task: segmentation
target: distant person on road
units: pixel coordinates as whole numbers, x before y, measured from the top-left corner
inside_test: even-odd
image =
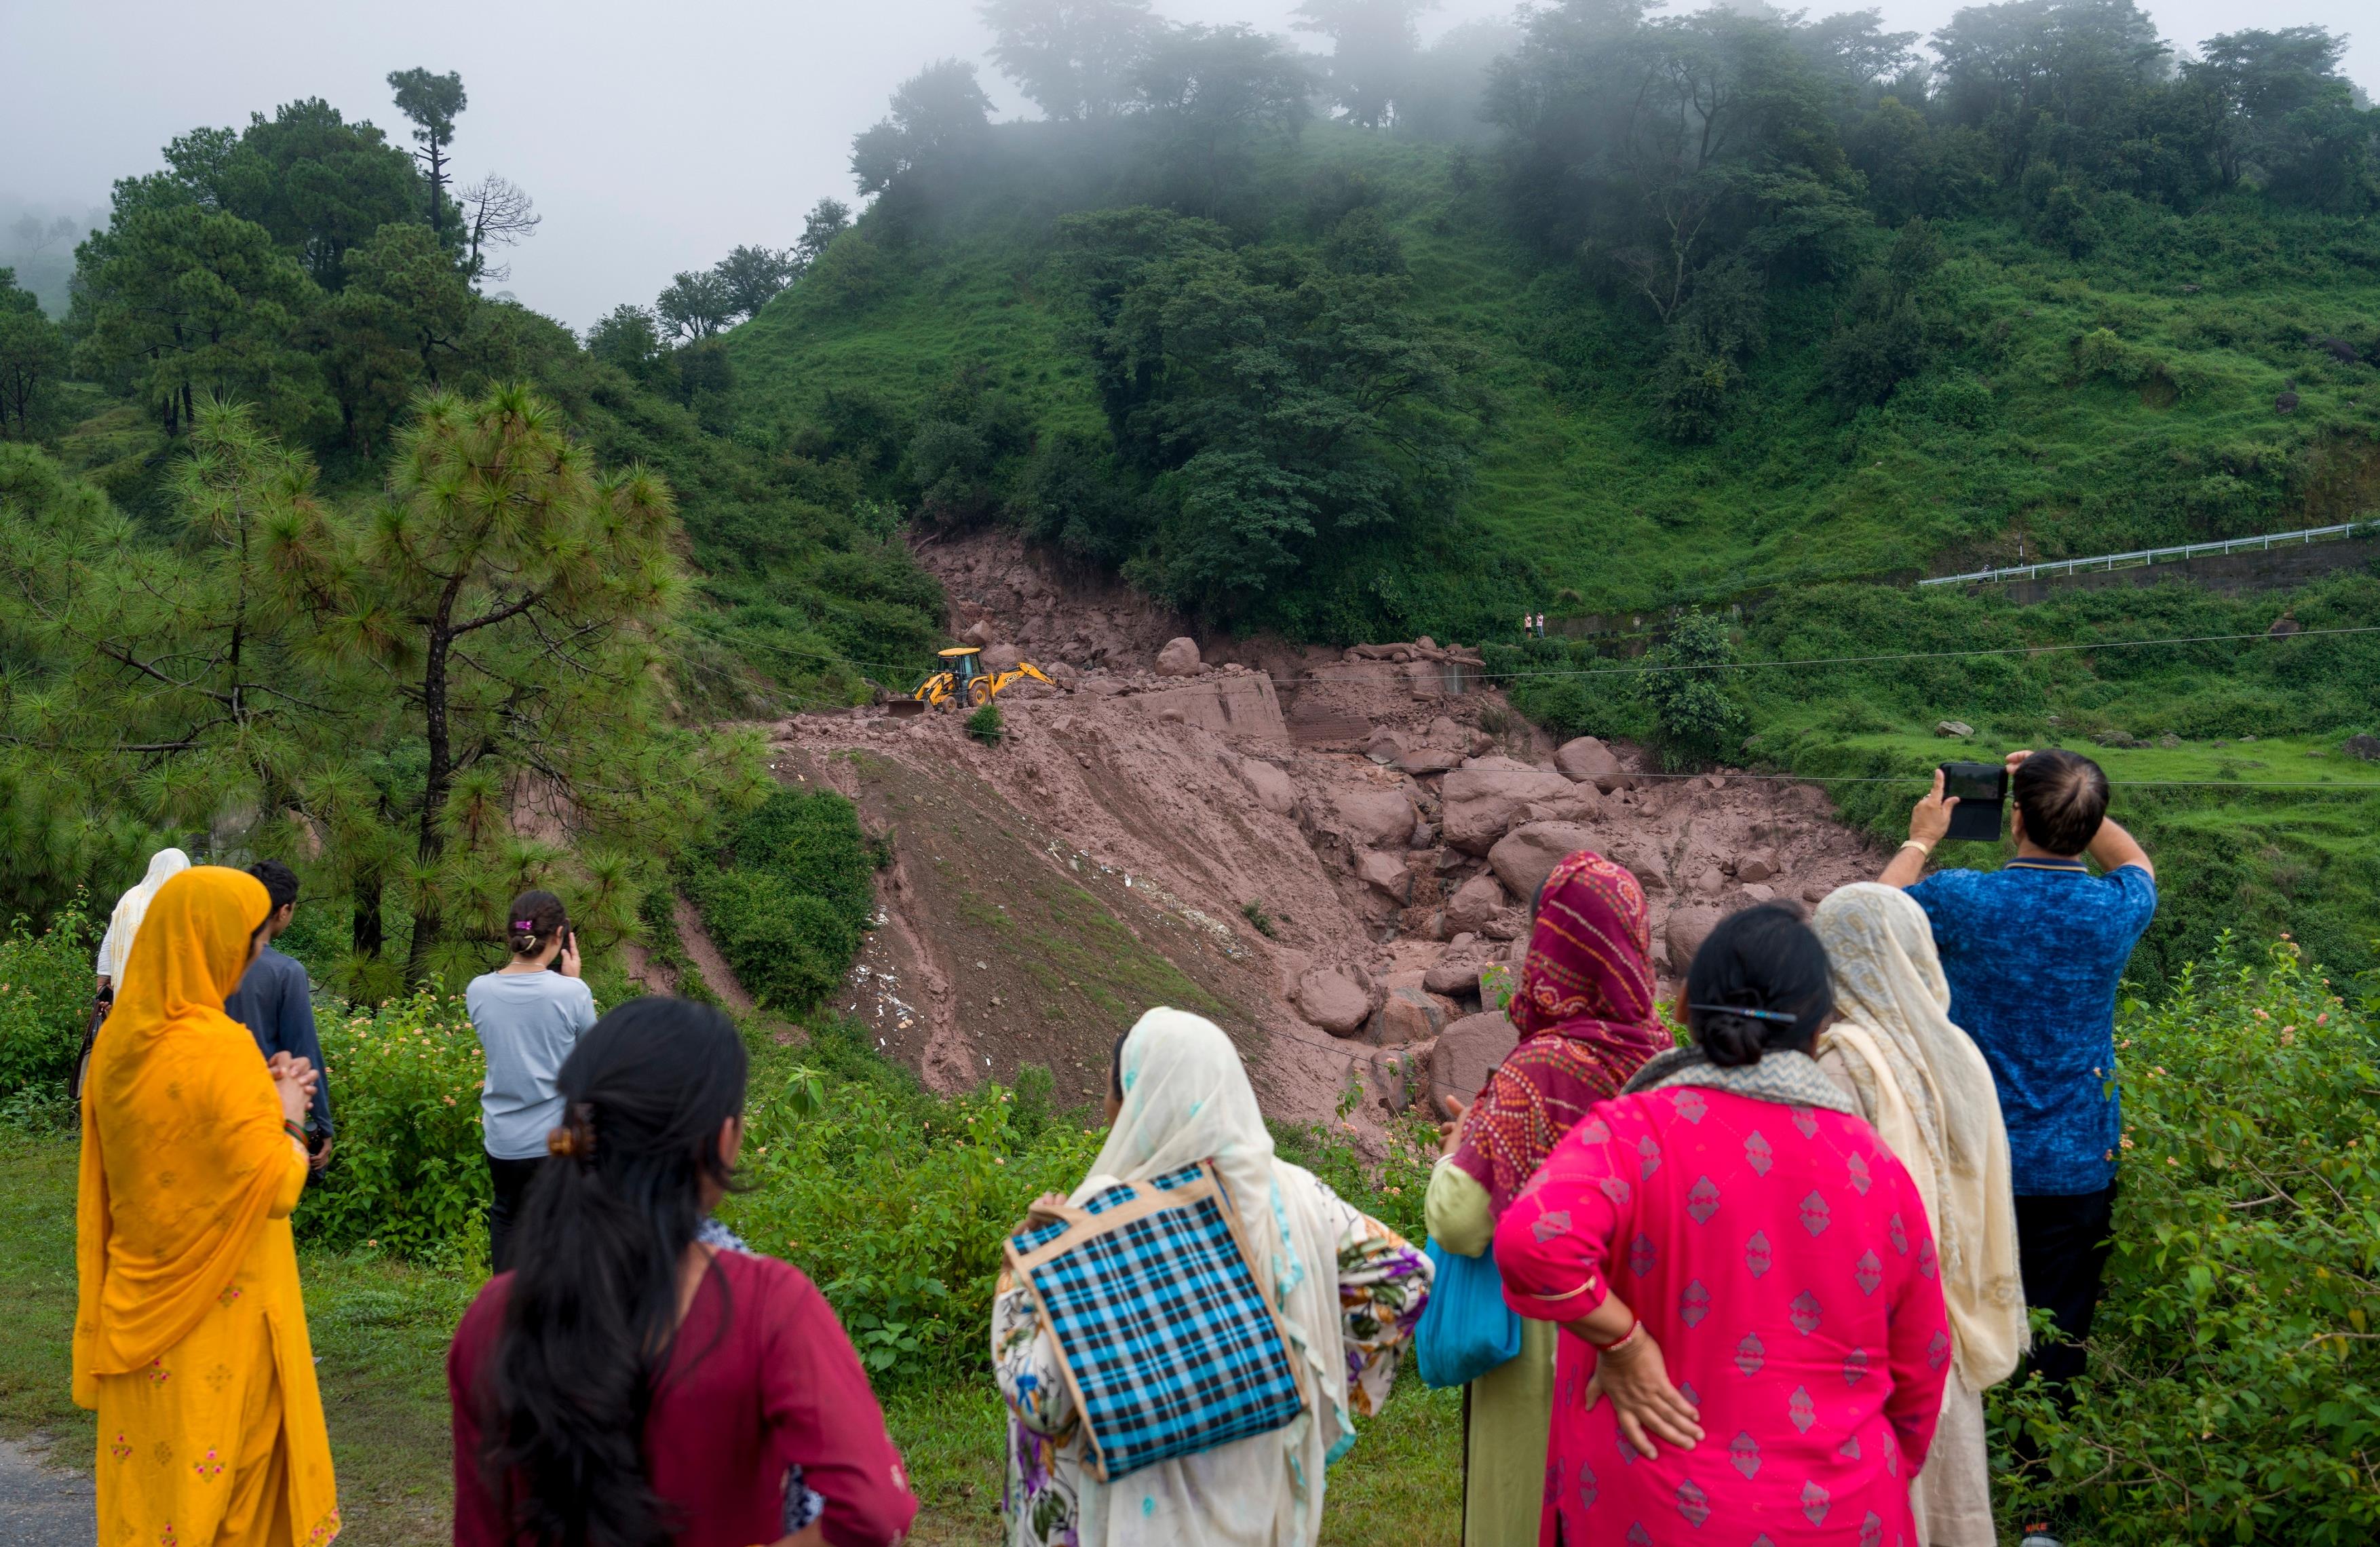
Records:
[[[1950,994],[1925,912],[1904,891],[1864,882],[1838,889],[1818,905],[1812,924],[1828,956],[1837,1018],[1819,1034],[1817,1062],[1908,1170],[1925,1205],[1937,1244],[1951,1336],[1951,1362],[1941,1418],[1925,1469],[1912,1486],[1912,1505],[1926,1547],[1996,1547],[1983,1393],[2013,1374],[2029,1341],[2019,1268],[2009,1146],[1990,1069],[1975,1044],[1948,1015]]]
[[[1428,1296],[1434,1269],[1422,1249],[1354,1207],[1305,1170],[1279,1158],[1237,1051],[1220,1028],[1197,1016],[1163,1007],[1148,1010],[1116,1044],[1106,1102],[1109,1135],[1087,1178],[1071,1196],[1076,1204],[1116,1183],[1141,1183],[1208,1160],[1251,1233],[1248,1266],[1293,1346],[1313,1350],[1314,1407],[1288,1427],[1245,1437],[1101,1480],[1090,1468],[1071,1383],[1031,1289],[1002,1270],[993,1307],[990,1346],[997,1383],[1011,1417],[1005,1509],[1008,1547],[1315,1547],[1324,1517],[1328,1465],[1354,1436],[1353,1419],[1378,1413]],[[1171,1336],[1195,1330],[1196,1307],[1186,1306]],[[1070,1201],[1044,1194],[1037,1210]]]
[[[507,940],[511,958],[504,967],[473,980],[467,990],[466,1006],[485,1052],[486,1077],[482,1097],[483,1139],[493,1191],[488,1216],[492,1273],[502,1273],[513,1264],[508,1251],[511,1230],[531,1182],[546,1163],[548,1136],[561,1124],[565,1105],[556,1080],[577,1041],[597,1019],[591,993],[580,979],[580,956],[564,905],[551,891],[532,890],[515,897],[509,909]]]
[[[2113,1023],[2117,992],[2131,953],[2154,915],[2157,894],[2150,858],[2130,834],[2107,816],[2110,786],[2097,763],[2072,751],[2013,751],[2007,758],[2017,857],[1995,872],[1949,869],[1919,880],[1933,847],[1946,835],[1956,798],[1944,798],[1942,775],[1912,812],[1909,839],[1881,874],[1884,883],[1905,888],[1928,917],[1949,990],[1949,1017],[1979,1045],[1992,1071],[2010,1141],[2019,1257],[2025,1300],[2048,1310],[2063,1340],[2034,1351],[2034,1366],[2060,1391],[2082,1370],[2109,1244],[2121,1132]],[[2100,867],[2095,878],[2083,862],[2085,854]]]
[[[262,884],[235,869],[184,868],[155,889],[121,970],[119,997],[93,1049],[82,1106],[77,1216],[78,1302],[72,1345],[73,1399],[97,1413],[95,1541],[134,1547],[291,1547],[325,1542],[341,1526],[289,1217],[310,1174],[301,1132],[314,1076],[307,1062],[279,1054],[269,1064],[222,1005],[258,950],[273,907]]]
[[[277,1053],[306,1060],[317,1078],[311,1100],[308,1142],[313,1169],[319,1172],[329,1163],[334,1130],[327,1080],[310,1000],[310,983],[304,967],[268,944],[289,929],[299,893],[298,879],[286,864],[268,859],[249,867],[248,873],[263,884],[274,907],[264,927],[265,944],[225,1006],[225,1013],[247,1027],[268,1059]]]
[[[516,1223],[518,1266],[486,1284],[456,1330],[448,1357],[456,1547],[559,1547],[670,1543],[676,1547],[890,1547],[907,1531],[918,1506],[857,1355],[819,1289],[792,1264],[747,1252],[707,1218],[731,1188],[743,1139],[747,1058],[735,1027],[714,1007],[649,996],[620,1005],[577,1040],[556,1077],[564,1112],[552,1135],[552,1165]]]
[[[1442,1249],[1471,1258],[1488,1249],[1499,1220],[1560,1139],[1598,1102],[1613,1098],[1644,1063],[1672,1041],[1656,1013],[1648,910],[1641,886],[1627,869],[1589,850],[1561,859],[1539,891],[1527,954],[1507,1013],[1520,1039],[1470,1104],[1449,1098],[1456,1121],[1444,1127],[1445,1152],[1434,1169],[1426,1201],[1426,1223]],[[1538,1541],[1543,1471],[1553,1404],[1556,1334],[1551,1322],[1527,1321],[1520,1355],[1470,1383],[1467,1408],[1464,1541],[1471,1547],[1531,1547]]]

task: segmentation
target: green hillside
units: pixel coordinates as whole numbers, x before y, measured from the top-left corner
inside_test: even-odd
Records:
[[[2113,238],[2082,260],[2043,247],[2005,218],[1968,217],[1936,227],[1946,255],[1925,290],[1952,344],[1885,405],[1845,413],[1820,381],[1840,296],[1814,286],[1772,298],[1767,348],[1747,362],[1737,408],[1707,445],[1682,445],[1660,431],[1653,384],[1665,342],[1647,308],[1541,254],[1506,229],[1473,154],[1338,125],[1317,125],[1258,161],[1255,243],[1315,253],[1329,235],[1314,216],[1355,190],[1403,250],[1413,312],[1475,351],[1467,379],[1485,393],[1472,484],[1418,541],[1352,555],[1315,587],[1363,592],[1370,629],[1475,637],[1530,603],[1566,613],[1639,608],[1794,580],[1912,572],[2287,529],[2369,510],[2380,487],[2380,371],[2309,346],[2310,338],[2380,339],[2380,225],[2219,204],[2184,215],[2140,207]],[[822,270],[728,335],[741,422],[795,432],[831,417],[830,399],[873,398],[896,424],[923,416],[962,379],[1009,400],[1029,435],[1098,432],[1101,415],[1075,296],[1064,283],[1059,201],[1005,197],[1034,176],[1028,126],[1020,126],[978,195],[921,233],[865,217]]]
[[[1890,839],[1953,717],[1976,726],[1975,747],[2070,744],[2104,752],[2122,811],[2159,847],[2168,905],[2137,968],[2151,986],[2234,927],[2297,928],[2335,968],[2371,970],[2380,903],[2379,783],[2341,744],[2380,727],[2380,658],[2363,634],[2260,642],[2283,610],[2325,630],[2380,625],[2373,576],[2228,601],[2180,586],[2068,597],[2033,609],[1909,587],[1918,575],[2371,518],[2380,501],[2380,119],[2337,74],[2338,41],[2314,29],[2225,34],[2182,63],[2130,0],[2057,0],[1966,10],[1919,55],[1871,16],[1659,18],[1584,1],[1536,13],[1467,84],[1469,114],[1401,116],[1362,86],[1452,80],[1427,52],[1383,77],[1341,45],[1321,87],[1335,117],[1274,89],[1278,45],[1232,30],[1180,29],[1152,44],[1132,104],[1103,119],[1059,92],[1045,122],[990,125],[965,66],[932,66],[854,146],[870,211],[726,343],[737,434],[847,468],[920,530],[992,522],[1109,567],[1217,626],[1330,642],[1420,635],[1485,641],[1522,706],[1553,731],[1644,737],[1682,772],[1721,761],[1829,779],[1847,815]],[[1670,677],[1616,675],[1645,635],[1510,648],[1516,613],[1650,615]],[[1742,604],[1742,624],[1672,627],[1679,607]],[[1737,670],[1740,664],[1926,653],[1824,669]],[[2209,636],[2237,642],[2132,650],[2130,641]]]

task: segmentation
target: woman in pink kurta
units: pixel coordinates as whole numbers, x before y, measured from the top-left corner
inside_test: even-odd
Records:
[[[1711,934],[1687,979],[1688,1017],[1701,1045],[1661,1055],[1567,1135],[1500,1224],[1494,1247],[1510,1303],[1522,1314],[1564,1324],[1548,1461],[1544,1541],[1576,1546],[1686,1542],[1743,1547],[1917,1547],[1907,1487],[1927,1454],[1951,1348],[1926,1212],[1909,1175],[1810,1059],[1807,1050],[1829,1007],[1824,952],[1797,918],[1779,908],[1735,914]],[[1660,1431],[1694,1443],[1660,1443]]]

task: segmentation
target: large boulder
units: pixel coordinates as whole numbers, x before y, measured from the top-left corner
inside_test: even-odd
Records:
[[[1527,819],[1530,804],[1567,794],[1572,786],[1560,774],[1520,765],[1509,767],[1475,766],[1486,760],[1473,760],[1473,763],[1446,774],[1440,791],[1444,838],[1449,845],[1472,854],[1485,855],[1509,829]]]
[[[1335,792],[1331,800],[1340,822],[1350,839],[1361,847],[1402,848],[1410,838],[1416,818],[1412,803],[1401,789],[1364,786]]]
[[[1305,973],[1297,982],[1296,1007],[1306,1020],[1334,1036],[1351,1037],[1365,1028],[1373,1008],[1368,990],[1337,968],[1318,968]]]
[[[1444,773],[1457,766],[1463,756],[1458,749],[1431,746],[1425,746],[1407,750],[1393,761],[1401,771],[1412,775],[1422,776]]]
[[[1369,1061],[1369,1085],[1379,1106],[1394,1115],[1405,1113],[1416,1099],[1427,1095],[1427,1072],[1436,1045],[1432,1040],[1384,1048],[1373,1054]]]
[[[1286,772],[1275,764],[1258,759],[1245,758],[1237,762],[1237,772],[1255,796],[1257,803],[1261,809],[1281,815],[1293,815],[1296,805],[1295,787]]]
[[[1366,885],[1383,894],[1402,905],[1411,899],[1412,877],[1403,860],[1375,849],[1366,848],[1357,851],[1356,874]]]
[[[1436,1039],[1448,1020],[1442,1008],[1423,990],[1407,987],[1390,989],[1369,1020],[1369,1040],[1380,1046],[1399,1046]]]
[[[2344,744],[2344,749],[2352,756],[2367,761],[2380,761],[2380,738],[2366,733],[2359,733],[2348,737]]]
[[[1531,822],[1513,828],[1490,848],[1488,858],[1490,868],[1515,897],[1529,903],[1554,869],[1568,855],[1592,847],[1595,834],[1584,826],[1565,822]]]
[[[1445,916],[1447,927],[1453,932],[1479,932],[1508,904],[1506,895],[1496,875],[1483,874],[1474,877],[1459,887],[1446,904]]]
[[[1170,676],[1195,676],[1204,670],[1200,651],[1196,640],[1188,637],[1176,637],[1166,643],[1159,652],[1156,661],[1156,670],[1159,675]]]
[[[1625,777],[1618,759],[1602,740],[1592,737],[1581,737],[1565,743],[1555,754],[1555,764],[1558,771],[1572,782],[1594,785],[1601,793],[1608,793],[1619,786]]]
[[[1773,853],[1755,852],[1739,859],[1735,871],[1738,881],[1745,883],[1757,883],[1769,881],[1780,873],[1780,866]]]
[[[978,619],[959,635],[963,642],[986,648],[997,641],[998,635],[996,626],[989,616]]]
[[[1601,814],[1602,798],[1591,784],[1571,785],[1563,791],[1548,798],[1531,801],[1527,809],[1527,819],[1532,822],[1579,822],[1591,821]]]
[[[1466,1102],[1473,1099],[1517,1041],[1517,1034],[1502,1012],[1499,1011],[1465,1017],[1450,1024],[1436,1041],[1430,1063],[1430,1087],[1433,1099],[1450,1094]]]
[[[1687,905],[1673,908],[1667,917],[1663,934],[1670,973],[1682,976],[1704,941],[1725,915],[1722,909],[1706,905]]]
[[[995,644],[984,648],[979,658],[981,665],[988,671],[998,673],[1014,670],[1023,659],[1021,651],[1014,644]]]
[[[1451,996],[1459,996],[1476,992],[1480,968],[1487,963],[1488,957],[1475,951],[1463,950],[1451,953],[1425,970],[1423,988],[1431,993]]]
[[[1141,692],[1132,700],[1152,718],[1202,727],[1222,736],[1286,744],[1290,739],[1269,676],[1259,673],[1211,674]]]

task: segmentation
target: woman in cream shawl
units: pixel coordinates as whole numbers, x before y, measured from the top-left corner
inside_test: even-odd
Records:
[[[1817,907],[1813,923],[1829,956],[1839,1018],[1817,1040],[1820,1067],[1852,1095],[1884,1142],[1906,1166],[1925,1200],[1937,1242],[1953,1343],[1954,1371],[1931,1456],[1911,1492],[1919,1531],[1929,1547],[1992,1547],[1997,1539],[1991,1512],[1982,1392],[2011,1375],[2027,1346],[2027,1322],[2018,1265],[2008,1141],[1992,1078],[1981,1052],[1947,1014],[1949,993],[1925,912],[1899,888],[1864,883],[1840,888]]]
[[[1101,1482],[1084,1467],[1084,1442],[1054,1345],[1040,1324],[1031,1290],[1003,1273],[994,1306],[991,1343],[998,1382],[1012,1414],[1007,1493],[1008,1541],[1019,1547],[1143,1547],[1192,1543],[1220,1547],[1312,1547],[1322,1517],[1326,1467],[1354,1443],[1353,1416],[1372,1414],[1386,1398],[1400,1345],[1409,1334],[1426,1302],[1432,1267],[1425,1254],[1341,1200],[1309,1172],[1278,1158],[1236,1050],[1220,1028],[1195,1015],[1160,1007],[1145,1014],[1120,1044],[1109,1100],[1111,1130],[1090,1174],[1068,1199],[1075,1204],[1119,1182],[1140,1182],[1210,1160],[1233,1200],[1257,1283],[1275,1307],[1309,1396],[1308,1410],[1288,1426]]]
[[[144,879],[122,894],[115,907],[96,954],[95,971],[103,993],[111,989],[120,993],[140,926],[154,896],[167,880],[190,868],[191,861],[182,849],[169,847],[152,854]]]

